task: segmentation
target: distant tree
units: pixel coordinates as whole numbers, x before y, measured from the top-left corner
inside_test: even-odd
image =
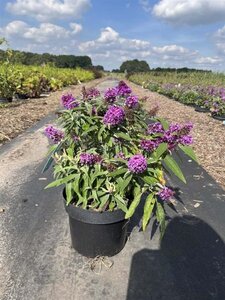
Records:
[[[93,67],[95,68],[95,69],[100,71],[104,71],[104,67],[100,65],[97,65]]]
[[[135,60],[130,60],[123,62],[121,66],[120,67],[120,72],[124,72],[126,71],[128,73],[141,72],[145,72],[150,71],[150,68],[147,62],[145,61],[140,61],[137,59],[133,59]]]

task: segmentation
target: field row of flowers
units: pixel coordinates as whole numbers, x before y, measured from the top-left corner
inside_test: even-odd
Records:
[[[42,93],[46,92],[55,91],[69,85],[74,85],[78,83],[78,81],[83,82],[91,80],[95,78],[94,73],[90,70],[84,70],[80,68],[74,69],[68,69],[58,68],[51,66],[32,66],[16,65],[10,64],[8,61],[0,64],[0,98],[4,98],[11,101],[13,97],[17,97],[23,99],[35,97],[39,97]]]
[[[148,74],[137,74],[130,76],[130,80],[137,84],[154,92],[157,92],[171,98],[184,104],[194,106],[197,111],[207,112],[211,112],[213,117],[225,118],[225,82],[223,85],[223,78],[221,74],[218,75],[218,79],[217,83],[214,77],[214,82],[218,85],[208,85],[204,83],[208,82],[208,76],[217,76],[215,74],[211,75],[207,75],[207,80],[204,82],[204,75],[199,72],[198,77],[200,77],[196,82],[192,84],[188,83],[188,77],[183,77],[182,79],[182,74],[177,75],[177,79],[174,75],[170,78],[168,73],[167,77],[164,75],[155,76]],[[190,82],[192,82],[192,74],[185,74],[190,76]],[[171,79],[176,80],[176,82],[171,82]],[[168,81],[164,81],[166,77]],[[197,78],[196,75],[194,77]]]

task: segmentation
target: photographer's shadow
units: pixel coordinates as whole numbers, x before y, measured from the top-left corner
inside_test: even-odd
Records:
[[[138,252],[133,256],[127,293],[127,300],[209,300],[225,300],[225,244],[217,233],[207,224],[198,218],[191,216],[185,216],[183,217],[175,217],[168,225],[164,236],[161,242],[161,246],[160,250],[154,250],[144,249]]]

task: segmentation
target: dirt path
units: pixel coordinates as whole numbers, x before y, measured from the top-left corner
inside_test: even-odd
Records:
[[[55,111],[59,108],[61,95],[67,92],[71,92],[75,95],[79,95],[82,86],[91,87],[96,85],[106,79],[102,78],[101,79],[97,79],[90,82],[84,83],[80,85],[72,86],[66,88],[62,90],[51,93],[49,97],[18,101],[14,103],[10,107],[0,108],[0,145],[8,141],[17,136],[22,132],[44,117],[50,113]]]
[[[165,118],[171,122],[175,122],[182,123],[191,121],[194,125],[193,134],[194,138],[194,142],[193,146],[199,159],[199,162],[218,183],[225,188],[225,126],[219,121],[215,120],[208,114],[196,112],[194,108],[186,106],[178,102],[143,88],[133,83],[127,81],[127,84],[130,85],[134,93],[141,97],[148,97],[146,104],[146,109],[150,109],[156,105],[160,106],[157,115]]]

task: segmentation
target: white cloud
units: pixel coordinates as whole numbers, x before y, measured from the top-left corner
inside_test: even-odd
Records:
[[[225,26],[217,30],[213,36],[215,44],[219,54],[223,56],[224,54],[225,56]]]
[[[54,41],[56,44],[58,39],[59,43],[68,39],[75,34],[79,32],[82,28],[81,24],[71,23],[70,26],[72,30],[68,30],[63,27],[54,24],[48,23],[42,23],[37,27],[33,27],[22,21],[15,20],[11,22],[3,28],[0,28],[0,33],[8,39],[15,37],[26,40],[32,41],[36,43],[48,43],[52,42],[54,45]]]
[[[77,23],[70,23],[70,27],[71,27],[73,35],[74,34],[76,34],[82,31],[82,25]]]
[[[9,12],[16,15],[24,15],[35,18],[40,21],[45,22],[53,19],[64,18],[68,17],[79,18],[86,10],[90,8],[91,5],[90,0],[66,0],[62,1],[56,0],[17,0],[14,2],[9,2],[6,7]]]
[[[165,0],[160,0],[153,8],[153,14],[158,17],[175,24],[185,24],[192,25],[203,24],[207,24],[225,20],[225,0]]]
[[[193,61],[198,64],[203,64],[203,65],[205,64],[210,65],[217,64],[223,61],[223,59],[219,57],[200,57],[195,60]]]

